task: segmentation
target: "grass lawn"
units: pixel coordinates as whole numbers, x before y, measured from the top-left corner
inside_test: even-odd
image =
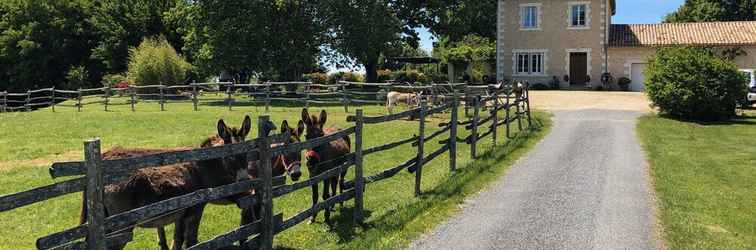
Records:
[[[223,106],[201,106],[199,112],[193,112],[191,104],[167,104],[167,112],[160,112],[158,104],[139,104],[136,113],[130,112],[128,106],[111,107],[111,112],[104,112],[100,106],[84,106],[84,112],[76,112],[71,108],[58,107],[55,113],[47,109],[28,113],[0,114],[0,196],[52,183],[47,171],[51,161],[82,160],[83,140],[90,137],[100,137],[105,150],[116,145],[131,147],[170,147],[198,145],[204,137],[213,134],[217,119],[221,118],[238,127],[245,114],[256,116],[263,114],[264,107],[236,107],[230,112]],[[422,187],[424,196],[413,198],[414,176],[404,172],[391,179],[367,186],[365,196],[366,226],[361,228],[351,226],[352,203],[348,202],[331,215],[337,223],[333,226],[325,225],[322,212],[315,225],[302,224],[274,237],[277,248],[310,249],[394,249],[403,247],[456,212],[465,196],[476,193],[505,172],[512,163],[530,149],[547,133],[551,123],[548,113],[535,112],[535,127],[513,139],[505,140],[501,128],[500,145],[477,160],[470,159],[469,146],[460,143],[458,147],[458,171],[451,175],[448,170],[448,155],[442,155],[425,167]],[[76,226],[80,206],[80,194],[74,194],[0,214],[0,249],[31,249],[38,237]],[[239,212],[234,206],[220,206],[210,205],[204,214],[200,235],[202,241],[235,228],[240,221]],[[398,121],[392,123],[366,126],[365,148],[409,137],[417,133],[417,122]],[[397,149],[368,156],[365,160],[365,176],[370,175],[403,162],[414,156],[416,150],[407,145]],[[310,189],[305,189],[275,200],[274,208],[288,218],[310,206]],[[128,249],[155,249],[155,231],[139,229],[135,235],[135,241],[129,245]],[[300,118],[301,107],[273,107],[270,113],[272,120],[279,124],[284,119],[295,122]],[[328,124],[348,127],[343,107],[326,107],[329,114]],[[429,134],[438,129],[437,124],[448,119],[448,113],[429,118]],[[385,111],[381,106],[366,106],[366,115],[382,115]],[[440,137],[425,146],[428,153],[439,148]],[[488,137],[479,147],[479,153],[493,148]],[[460,137],[468,136],[465,131],[460,130]]]
[[[661,210],[661,220],[663,224],[665,238],[670,249],[756,249],[756,115],[727,123],[703,124],[686,122],[650,115],[640,119],[638,127],[640,136],[649,159]]]

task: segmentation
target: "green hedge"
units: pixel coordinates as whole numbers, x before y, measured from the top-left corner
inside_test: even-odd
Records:
[[[648,67],[646,71],[646,87],[649,97],[655,106],[659,108],[662,113],[685,119],[702,120],[720,120],[734,117],[736,109],[736,103],[746,95],[746,82],[744,76],[739,73],[735,64],[731,61],[717,57],[709,49],[688,47],[670,47],[660,49],[654,57],[650,58]]]

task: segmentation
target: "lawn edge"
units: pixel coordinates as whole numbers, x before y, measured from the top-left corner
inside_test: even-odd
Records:
[[[663,221],[663,210],[661,206],[661,201],[657,191],[657,181],[653,171],[653,166],[651,158],[649,156],[650,149],[648,144],[649,140],[648,135],[641,128],[641,123],[646,119],[659,118],[658,114],[652,113],[646,113],[637,118],[636,127],[636,135],[640,143],[645,164],[645,170],[649,183],[649,198],[648,202],[651,209],[652,223],[651,233],[652,239],[656,248],[662,250],[666,250],[670,248],[666,239],[666,233]]]

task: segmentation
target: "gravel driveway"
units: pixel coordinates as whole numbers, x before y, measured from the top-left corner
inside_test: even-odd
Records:
[[[611,103],[619,103],[616,98],[601,96],[608,92],[533,92],[533,103],[542,108],[553,106],[554,124],[552,131],[532,152],[518,162],[498,182],[464,204],[462,212],[412,244],[410,249],[653,249],[660,245],[655,241],[652,198],[646,161],[635,133],[636,119],[648,109],[643,96],[638,94],[623,96],[639,102],[611,107]],[[603,99],[611,102],[594,102]]]

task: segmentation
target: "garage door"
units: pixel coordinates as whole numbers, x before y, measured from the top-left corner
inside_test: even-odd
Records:
[[[631,64],[631,79],[630,90],[639,92],[645,90],[645,76],[644,74],[647,64],[641,63]]]

